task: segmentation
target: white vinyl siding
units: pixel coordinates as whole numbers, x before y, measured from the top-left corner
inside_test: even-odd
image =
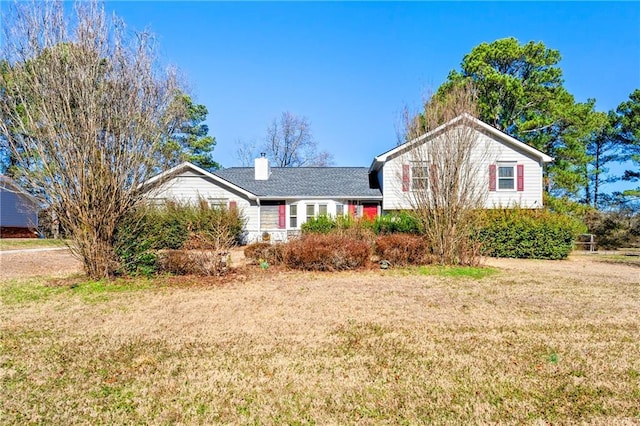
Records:
[[[233,192],[221,186],[218,182],[189,170],[169,180],[162,185],[156,190],[148,195],[152,200],[157,199],[173,200],[181,202],[196,202],[201,197],[207,200],[226,200],[227,207],[231,201],[235,202],[237,207],[247,221],[245,229],[250,232],[258,232],[260,228],[259,221],[259,209],[255,201],[247,199],[244,195]]]
[[[163,184],[160,188],[149,193],[148,199],[166,200],[170,199],[183,202],[196,202],[199,196],[207,200],[227,200],[227,203],[235,202],[237,207],[242,213],[247,222],[245,226],[246,236],[245,242],[261,241],[263,232],[267,231],[271,237],[271,241],[285,241],[288,230],[298,230],[307,217],[314,217],[318,214],[334,215],[339,211],[346,212],[349,199],[297,199],[287,200],[286,215],[286,221],[287,229],[279,229],[279,207],[273,205],[267,200],[262,200],[259,207],[256,200],[249,199],[244,195],[228,189],[220,182],[189,170],[172,178]],[[262,209],[266,210],[261,214]]]
[[[477,144],[472,155],[478,164],[477,184],[486,189],[487,193],[485,208],[500,208],[518,206],[526,208],[542,208],[542,164],[540,160],[528,153],[515,149],[514,146],[495,137],[477,131]],[[410,164],[417,159],[412,152],[407,152],[387,160],[383,167],[383,210],[385,211],[411,209],[411,191],[402,191],[402,169],[404,164]],[[489,175],[489,166],[490,164],[503,163],[524,166],[524,191],[488,191]],[[514,185],[517,185],[517,179],[514,179]],[[515,178],[516,167],[513,171]]]

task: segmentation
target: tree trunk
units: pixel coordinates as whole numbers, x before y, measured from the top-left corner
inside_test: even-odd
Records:
[[[111,278],[115,273],[118,263],[115,257],[111,241],[111,236],[107,236],[99,232],[95,232],[95,229],[89,228],[83,233],[82,237],[75,240],[77,253],[83,262],[84,269],[88,277],[94,280]]]
[[[598,208],[598,197],[600,180],[599,176],[601,171],[600,172],[601,163],[600,165],[601,150],[601,146],[599,145],[596,150],[595,161],[595,169],[594,190],[593,203],[593,207]]]

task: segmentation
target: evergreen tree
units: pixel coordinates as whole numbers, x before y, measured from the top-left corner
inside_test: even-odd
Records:
[[[562,71],[558,64],[561,58],[558,50],[548,49],[542,42],[532,42],[522,45],[514,38],[504,38],[491,43],[481,43],[463,58],[460,71],[451,71],[446,82],[439,89],[435,96],[441,96],[460,84],[473,83],[478,99],[479,118],[510,135],[554,157],[555,161],[546,168],[545,190],[553,195],[577,198],[580,190],[586,186],[587,178],[585,172],[589,159],[586,148],[589,140],[599,127],[602,117],[594,111],[595,101],[591,99],[584,103],[576,103],[574,98],[563,86]]]

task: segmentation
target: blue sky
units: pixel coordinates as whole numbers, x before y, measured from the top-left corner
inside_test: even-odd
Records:
[[[458,69],[463,56],[480,43],[512,36],[524,43],[533,40],[560,51],[566,88],[581,102],[595,97],[597,109],[605,111],[614,108],[640,85],[640,3],[557,2],[281,2],[277,3],[175,2],[129,2],[107,1],[107,9],[120,15],[132,30],[149,29],[158,36],[162,63],[178,65],[187,80],[195,100],[208,107],[210,132],[217,140],[214,158],[227,167],[239,165],[235,155],[238,141],[262,143],[268,124],[284,110],[307,117],[320,147],[332,153],[337,166],[369,165],[374,156],[393,147],[396,142],[396,125],[403,107],[417,108],[426,94],[438,88],[452,68]]]

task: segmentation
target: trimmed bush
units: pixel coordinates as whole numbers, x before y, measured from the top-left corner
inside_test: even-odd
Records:
[[[340,216],[336,217],[325,215],[319,215],[319,216],[311,218],[301,225],[301,231],[304,233],[316,233],[325,234],[336,231],[343,231],[362,226],[362,219],[353,218],[352,216]]]
[[[372,220],[365,218],[354,218],[351,216],[340,216],[336,218],[331,216],[323,215],[309,219],[308,221],[302,224],[301,229],[303,233],[314,233],[327,234],[333,232],[339,232],[348,235],[366,234],[372,232],[378,235],[396,233],[419,234],[422,232],[419,220],[409,212],[403,211],[395,213],[379,216]],[[358,232],[351,232],[356,229]]]
[[[310,233],[303,236],[286,244],[284,259],[286,265],[291,268],[300,270],[331,271],[357,269],[367,265],[371,252],[371,246],[367,241],[336,234],[322,234]]]
[[[421,224],[417,218],[409,212],[401,211],[402,212],[378,216],[376,217],[373,223],[373,230],[377,235],[398,233],[411,234],[421,234],[422,232]]]
[[[286,244],[275,244],[260,242],[256,242],[245,247],[244,252],[245,257],[250,260],[254,264],[260,264],[263,260],[269,264],[274,265],[281,264],[284,259],[284,251]]]
[[[114,241],[114,249],[120,260],[120,272],[135,275],[151,275],[161,270],[158,253],[164,250],[213,250],[220,256],[226,256],[226,252],[243,237],[244,220],[239,210],[220,207],[211,207],[206,200],[201,199],[197,205],[169,202],[160,207],[142,206],[128,215],[118,226]],[[163,268],[178,273],[189,268],[171,267],[165,265]],[[195,270],[183,273],[200,273]],[[207,272],[208,275],[219,272]],[[167,259],[164,255],[163,262]],[[202,263],[208,263],[202,259]]]
[[[178,275],[185,275],[192,274],[204,276],[222,275],[227,271],[228,257],[228,253],[209,250],[181,249],[183,250],[169,250],[158,252],[158,259],[159,271],[166,272]]]
[[[482,254],[498,257],[548,259],[565,259],[573,248],[573,243],[579,234],[585,232],[586,228],[580,221],[572,217],[543,210],[507,209],[509,210],[488,210],[479,212],[481,218],[479,228],[475,237],[482,245]]]
[[[338,228],[338,220],[330,216],[324,215],[320,215],[310,219],[301,225],[301,231],[304,233],[315,233],[326,234]]]
[[[378,237],[375,241],[375,254],[379,256],[381,260],[387,260],[393,265],[403,266],[412,265],[423,265],[428,263],[428,248],[425,240],[421,237],[416,235],[397,233]]]

